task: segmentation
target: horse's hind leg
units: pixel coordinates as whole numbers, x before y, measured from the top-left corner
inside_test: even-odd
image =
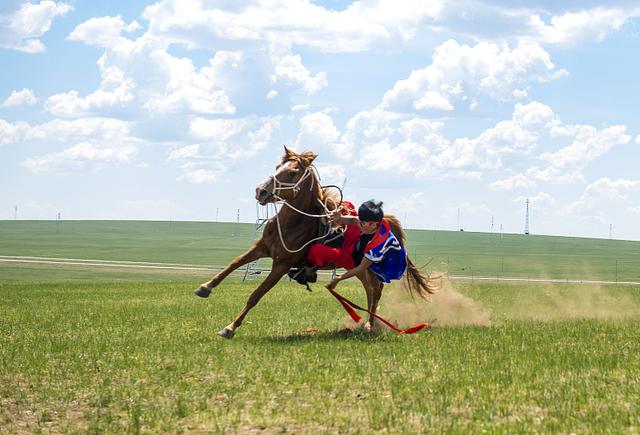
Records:
[[[378,304],[381,297],[383,287],[383,283],[378,280],[368,271],[361,275],[363,276],[357,276],[362,283],[367,295],[367,308],[370,313],[376,313]],[[363,327],[367,331],[371,331],[374,327],[375,316],[369,314],[368,320]]]
[[[265,280],[256,288],[250,296],[243,310],[239,314],[233,322],[217,333],[224,338],[232,338],[235,332],[235,329],[241,325],[245,316],[273,286],[277,284],[282,277],[289,269],[291,265],[284,265],[281,264],[273,266],[272,270]]]
[[[384,284],[375,278],[372,278],[371,281],[372,285],[371,292],[371,299],[369,309],[370,313],[376,314],[377,308],[381,297]],[[370,330],[374,328],[375,317],[370,314],[367,324],[365,324],[365,328],[369,325]]]
[[[262,245],[258,243],[251,247],[249,250],[237,257],[228,265],[224,269],[214,276],[211,280],[200,285],[198,289],[196,289],[194,293],[198,296],[205,298],[209,296],[213,288],[220,284],[220,282],[233,271],[242,266],[256,260],[268,256]]]

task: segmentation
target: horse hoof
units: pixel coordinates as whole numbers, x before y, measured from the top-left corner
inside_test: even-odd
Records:
[[[210,295],[211,291],[212,290],[204,286],[200,286],[199,288],[194,291],[194,294],[198,296],[204,298],[206,298]]]
[[[217,333],[219,336],[224,338],[229,339],[233,338],[234,334],[234,331],[226,327],[225,328],[221,330]]]

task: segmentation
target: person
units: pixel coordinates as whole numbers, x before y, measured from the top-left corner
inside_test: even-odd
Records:
[[[392,232],[388,222],[384,218],[383,203],[370,200],[363,203],[358,209],[357,215],[352,212],[344,213],[345,208],[337,210],[332,213],[331,220],[344,228],[342,245],[338,248],[317,244],[312,245],[307,256],[308,263],[319,268],[331,263],[348,270],[345,274],[335,277],[326,287],[333,290],[341,280],[345,280],[357,275],[367,269],[371,270],[380,281],[388,283],[392,280],[401,279],[407,267],[407,255],[405,250]]]

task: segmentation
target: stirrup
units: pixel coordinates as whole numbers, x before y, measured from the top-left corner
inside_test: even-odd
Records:
[[[316,271],[314,267],[307,266],[300,268],[291,268],[288,273],[288,276],[293,280],[302,285],[306,286],[308,291],[311,291],[310,286],[309,288],[308,283],[313,283],[317,281],[317,275]]]

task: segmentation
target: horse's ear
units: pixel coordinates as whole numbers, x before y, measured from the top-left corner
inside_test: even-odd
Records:
[[[313,162],[318,156],[318,155],[311,151],[304,151],[303,153],[299,154],[299,156],[303,165],[303,166],[307,167],[311,165]]]
[[[284,151],[283,162],[288,160],[296,156],[297,156],[297,154],[286,146],[287,145],[283,145],[284,149]]]

